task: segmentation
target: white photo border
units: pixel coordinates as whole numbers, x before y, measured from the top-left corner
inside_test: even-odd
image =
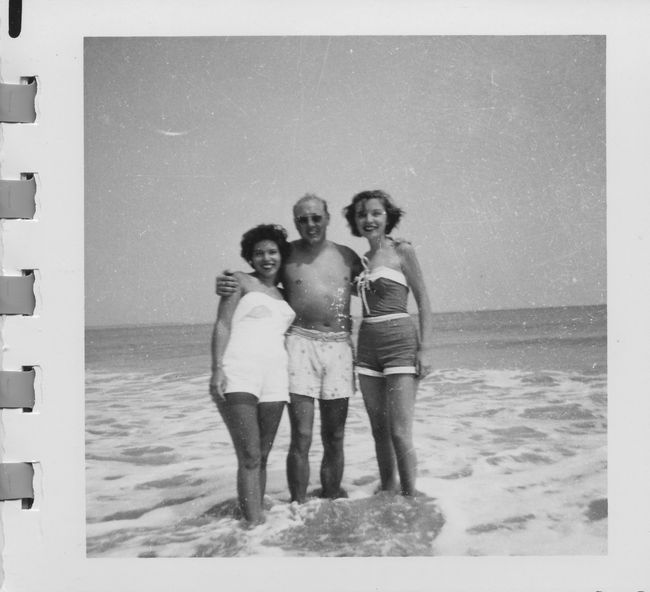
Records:
[[[650,528],[648,469],[650,463],[647,331],[650,327],[648,265],[650,222],[648,159],[650,152],[650,69],[650,4],[641,1],[605,2],[479,1],[306,1],[92,0],[87,2],[34,0],[24,3],[22,33],[16,40],[7,37],[7,0],[2,0],[0,70],[4,82],[16,82],[25,75],[38,77],[37,118],[35,125],[2,125],[1,165],[3,178],[18,178],[22,171],[37,172],[37,212],[34,221],[2,222],[2,265],[5,276],[23,269],[36,269],[37,308],[34,317],[7,317],[1,322],[2,369],[11,370],[27,364],[37,367],[37,404],[33,414],[2,411],[2,461],[35,463],[35,505],[26,511],[16,502],[3,502],[0,582],[8,592],[39,590],[63,591],[228,590],[426,590],[629,591],[650,590],[648,559]],[[608,353],[609,547],[608,556],[376,558],[124,559],[86,559],[85,545],[84,428],[84,231],[83,38],[107,36],[343,35],[606,35],[607,53]]]

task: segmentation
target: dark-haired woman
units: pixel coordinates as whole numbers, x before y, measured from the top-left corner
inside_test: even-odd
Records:
[[[353,235],[367,238],[370,248],[363,259],[364,269],[357,281],[363,308],[363,318],[358,337],[356,370],[374,438],[382,490],[396,490],[398,472],[402,495],[415,496],[416,462],[412,430],[417,377],[427,374],[427,351],[431,346],[431,308],[421,270],[413,247],[406,241],[395,242],[389,235],[403,214],[388,194],[380,190],[359,192],[345,209],[344,213]],[[409,289],[413,292],[419,311],[420,334],[407,311]]]
[[[210,382],[210,392],[229,431],[236,451],[238,464],[237,481],[238,498],[244,519],[252,526],[263,522],[263,499],[266,482],[266,464],[279,424],[285,404],[289,400],[287,356],[284,344],[284,334],[294,318],[294,313],[277,287],[278,274],[288,251],[287,232],[279,225],[260,225],[244,233],[241,243],[241,255],[254,269],[250,274],[237,272],[239,288],[235,293],[221,298],[212,339],[212,374]]]

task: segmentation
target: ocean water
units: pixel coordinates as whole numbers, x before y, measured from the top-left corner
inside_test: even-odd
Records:
[[[372,439],[360,392],[351,401],[345,441],[346,462],[343,483],[350,498],[333,501],[313,498],[301,506],[289,503],[284,467],[289,438],[289,422],[285,412],[269,461],[265,524],[251,530],[243,529],[235,515],[235,456],[229,436],[208,394],[210,325],[180,325],[87,329],[86,334],[86,448],[87,556],[92,557],[190,557],[272,555],[302,556],[561,555],[598,555],[607,553],[607,401],[606,308],[602,306],[435,314],[436,343],[431,361],[435,371],[419,383],[415,416],[415,440],[418,457],[418,499],[373,494],[379,482]],[[317,413],[311,460],[311,488],[317,487],[321,453]]]

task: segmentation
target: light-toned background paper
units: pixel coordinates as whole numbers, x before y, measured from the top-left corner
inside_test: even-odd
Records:
[[[24,366],[36,366],[36,405],[33,413],[4,409],[0,419],[0,450],[3,462],[34,462],[36,504],[26,511],[16,502],[2,503],[1,580],[4,591],[161,590],[303,590],[649,590],[650,525],[648,471],[650,464],[647,334],[650,324],[648,279],[650,214],[648,181],[650,76],[649,4],[645,2],[361,2],[197,2],[189,1],[111,2],[33,1],[24,3],[22,35],[10,40],[6,30],[7,1],[0,8],[0,74],[4,82],[17,82],[23,76],[38,76],[35,125],[2,125],[0,168],[1,177],[17,179],[23,171],[37,173],[37,207],[34,221],[1,221],[0,257],[3,275],[19,275],[24,269],[35,269],[36,310],[34,317],[4,317],[0,329],[2,370],[17,370]],[[326,35],[605,35],[607,52],[607,231],[609,523],[607,556],[519,557],[462,557],[347,559],[278,558],[224,559],[86,559],[84,428],[84,199],[83,59],[84,37]],[[213,276],[213,261],[205,264],[205,276]]]

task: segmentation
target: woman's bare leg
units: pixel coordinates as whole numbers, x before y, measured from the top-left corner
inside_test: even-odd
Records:
[[[416,388],[416,381],[415,376],[406,374],[396,374],[386,376],[386,396],[388,403],[389,413],[390,431],[395,452],[400,479],[402,494],[406,496],[414,496],[416,492],[415,485],[417,469],[417,462],[413,439],[413,423]]]
[[[268,457],[275,439],[285,405],[285,402],[269,402],[258,404],[258,421],[260,437],[260,450],[261,454],[260,465],[260,487],[261,501],[263,501],[266,485],[266,469]]]
[[[382,377],[376,377],[359,374],[359,382],[368,415],[375,444],[375,448],[379,470],[382,491],[393,491],[397,489],[396,468],[396,458],[391,436],[389,417],[389,410],[386,393],[386,380]]]
[[[238,460],[237,483],[238,499],[244,518],[252,525],[263,523],[263,511],[261,503],[260,482],[261,451],[260,442],[260,433],[258,421],[257,397],[247,393],[228,393],[225,401],[217,406],[227,426],[233,442]]]

